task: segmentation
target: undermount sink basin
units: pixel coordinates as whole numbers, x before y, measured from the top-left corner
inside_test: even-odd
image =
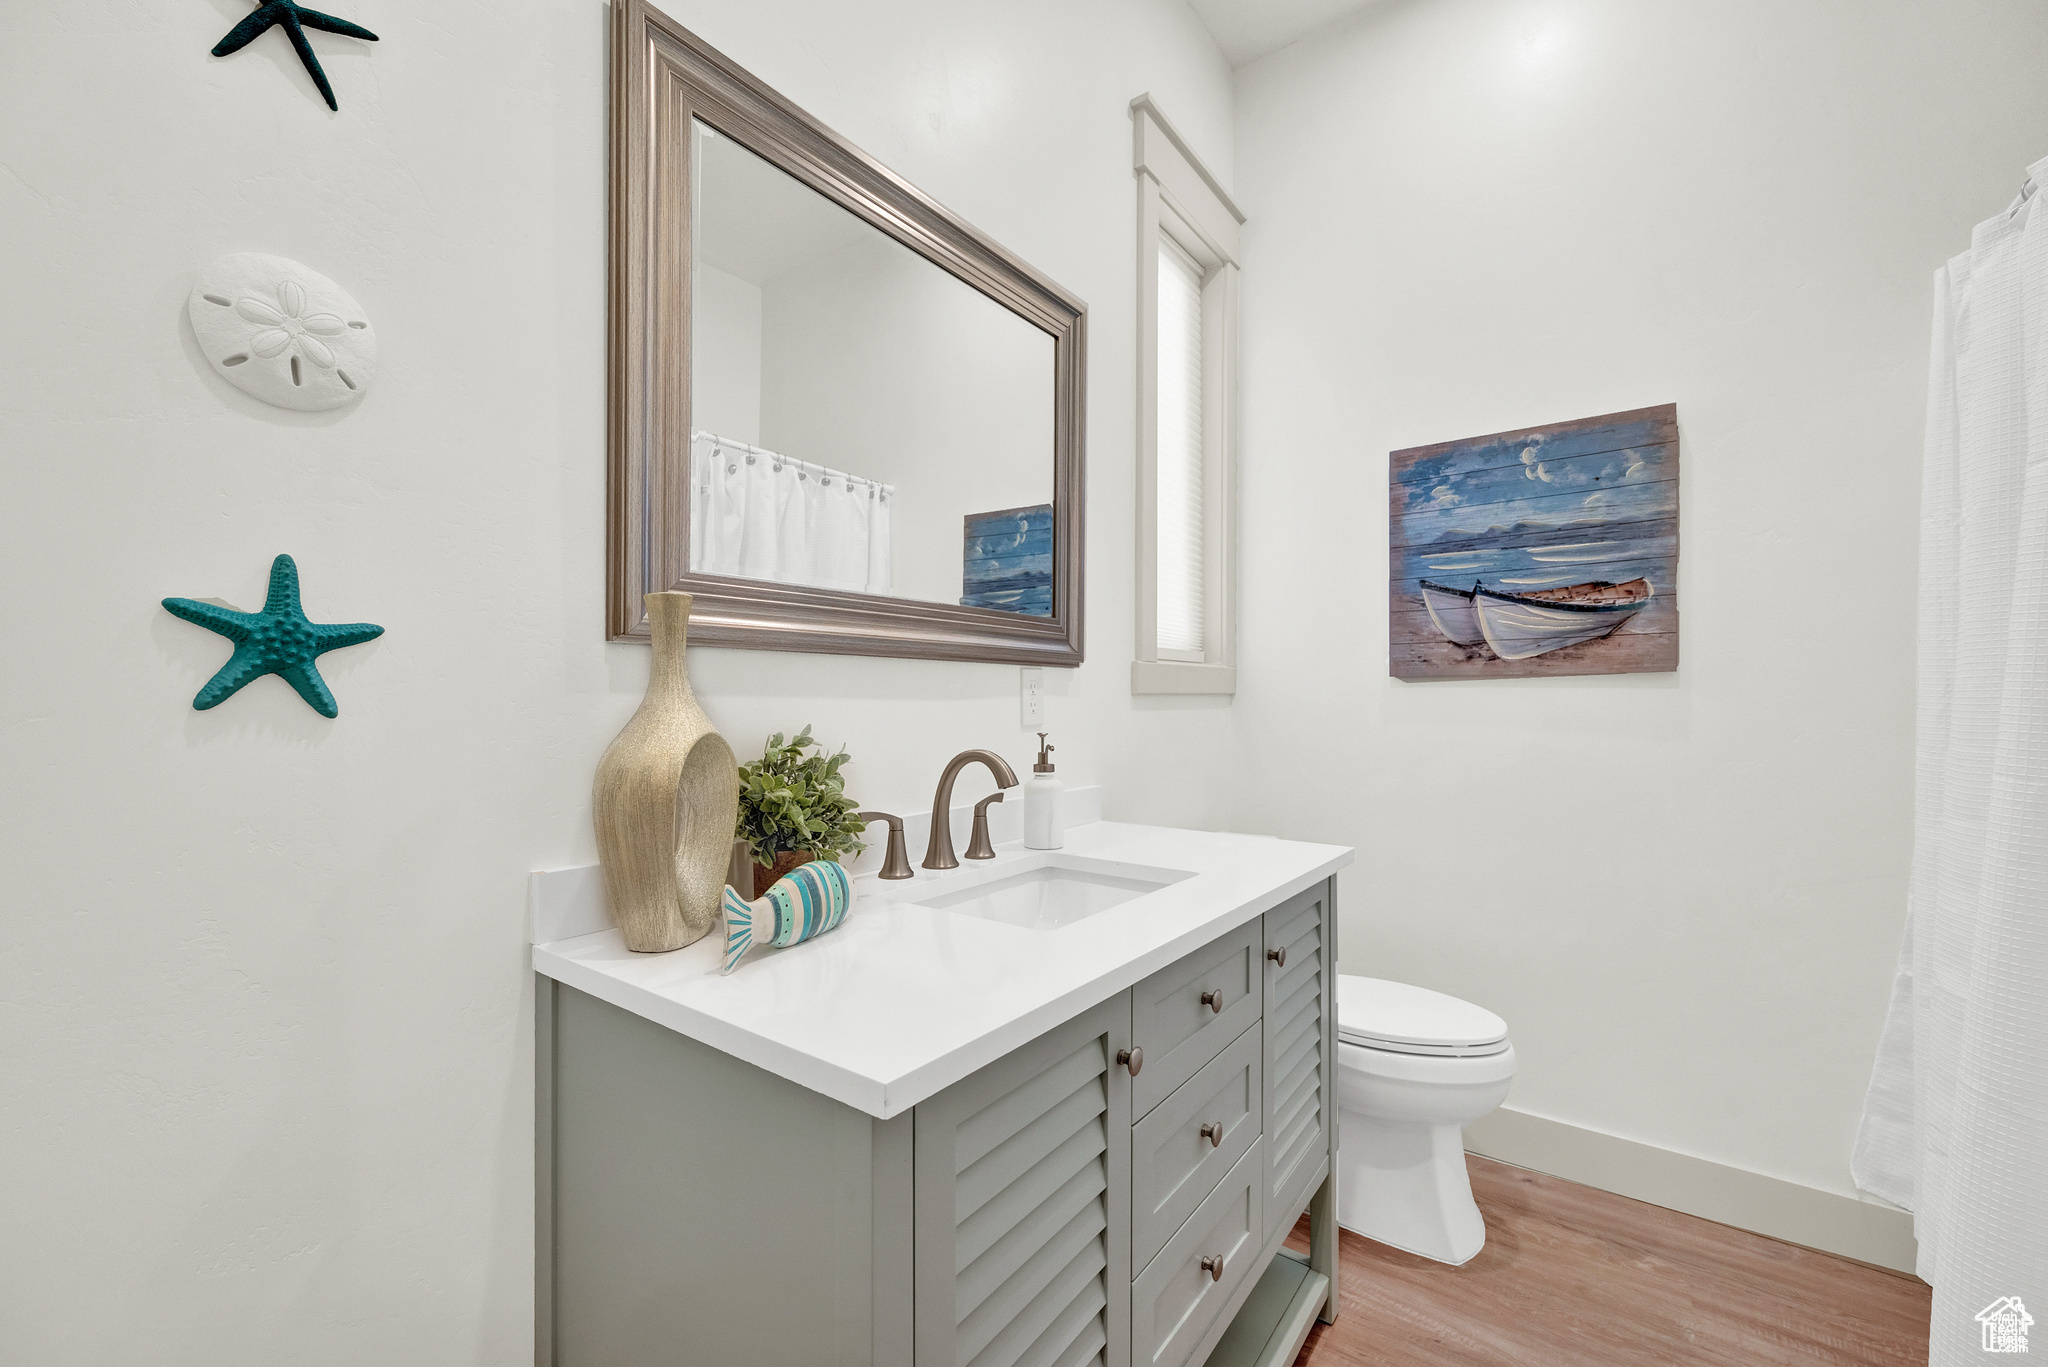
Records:
[[[1189,872],[1054,854],[1031,855],[965,887],[954,887],[918,900],[919,905],[1035,930],[1056,930],[1126,903],[1192,876]]]

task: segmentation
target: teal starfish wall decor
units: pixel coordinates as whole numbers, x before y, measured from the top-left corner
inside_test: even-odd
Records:
[[[174,615],[227,637],[236,646],[230,659],[197,694],[192,705],[197,711],[213,708],[252,681],[273,672],[288,682],[313,709],[330,719],[338,715],[338,705],[314,664],[318,655],[381,636],[385,628],[370,623],[318,624],[308,621],[301,607],[298,573],[292,557],[280,553],[273,562],[267,599],[262,612],[250,613],[186,598],[164,598],[161,605]]]
[[[238,51],[271,27],[282,25],[300,59],[331,110],[339,111],[336,98],[319,62],[303,32],[304,27],[370,41],[379,41],[376,34],[356,24],[299,6],[292,0],[264,0],[257,9],[241,21],[211,49],[213,56],[224,57]]]

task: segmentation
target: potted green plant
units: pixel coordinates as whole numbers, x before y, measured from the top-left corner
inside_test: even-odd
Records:
[[[864,825],[856,816],[858,804],[846,796],[840,771],[850,758],[844,747],[828,757],[808,726],[787,741],[781,732],[768,738],[761,759],[739,766],[741,790],[734,838],[749,845],[754,873],[750,897],[761,896],[774,881],[802,863],[821,858],[838,861],[842,854],[858,855],[867,847],[859,837]]]

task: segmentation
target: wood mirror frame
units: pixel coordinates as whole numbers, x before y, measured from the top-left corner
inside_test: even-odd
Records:
[[[1083,471],[1086,305],[642,0],[614,0],[611,126],[608,471],[608,640],[648,640],[643,594],[669,588],[694,594],[690,644],[823,653],[1071,666],[1083,659]],[[1052,336],[1054,351],[1053,612],[1051,618],[689,571],[691,388],[691,119],[711,126]]]

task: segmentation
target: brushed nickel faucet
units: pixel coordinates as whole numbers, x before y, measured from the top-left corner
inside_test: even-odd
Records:
[[[928,848],[921,866],[929,871],[958,868],[950,827],[950,806],[953,787],[960,772],[969,764],[979,762],[987,767],[1002,789],[1016,787],[1019,781],[1012,769],[1002,757],[987,749],[972,749],[957,755],[945,768],[937,786],[931,818]]]
[[[879,874],[883,880],[899,880],[912,878],[914,874],[908,860],[902,817],[878,811],[861,811],[856,814],[858,818],[870,825],[879,820],[887,824],[887,843],[884,865]]]

